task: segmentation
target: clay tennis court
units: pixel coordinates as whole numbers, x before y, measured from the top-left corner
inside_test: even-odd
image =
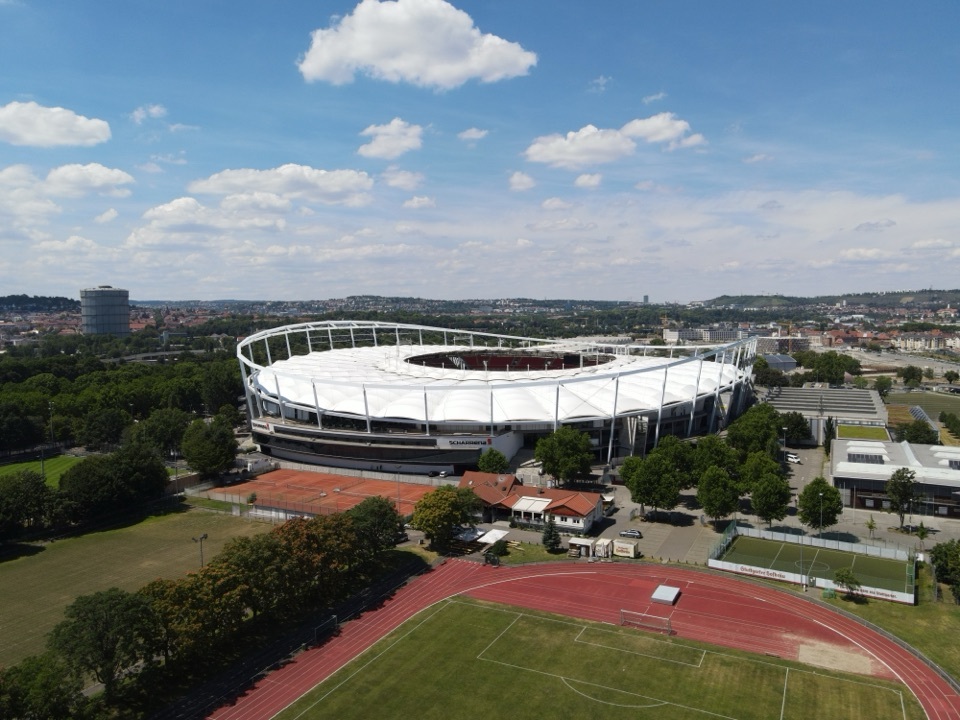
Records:
[[[621,610],[669,613],[675,636],[796,660],[816,666],[836,668],[901,681],[917,696],[929,719],[942,720],[960,717],[960,697],[951,685],[917,657],[891,639],[847,617],[795,594],[717,574],[654,564],[620,564],[553,563],[533,566],[495,568],[464,560],[452,560],[410,582],[379,608],[343,625],[340,633],[322,646],[308,651],[255,685],[232,706],[219,709],[211,717],[227,720],[251,720],[275,715],[417,613],[443,599],[461,594],[476,598],[601,622],[618,623]],[[682,589],[675,606],[653,606],[649,594],[662,582]]]
[[[258,475],[249,481],[207,491],[207,496],[213,499],[242,503],[252,494],[256,495],[255,505],[259,508],[314,515],[325,515],[348,510],[371,496],[380,496],[391,500],[396,504],[400,515],[412,515],[416,502],[436,487],[431,485],[385,480],[377,480],[333,474],[281,469]]]

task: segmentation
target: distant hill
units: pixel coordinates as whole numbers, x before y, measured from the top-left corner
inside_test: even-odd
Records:
[[[21,313],[40,312],[80,312],[81,306],[80,300],[63,297],[53,297],[18,295],[0,296],[0,311]]]
[[[807,306],[840,305],[846,302],[846,306],[885,307],[943,307],[948,304],[956,308],[960,302],[960,290],[945,290],[925,289],[923,290],[905,290],[889,292],[876,292],[807,297],[797,297],[777,295],[761,295],[721,296],[703,303],[708,307],[732,307],[773,308]]]

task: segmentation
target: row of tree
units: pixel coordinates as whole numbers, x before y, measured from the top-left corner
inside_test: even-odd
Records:
[[[65,619],[48,635],[48,652],[0,672],[0,718],[51,718],[122,715],[123,704],[149,686],[152,692],[161,692],[163,684],[213,662],[239,643],[249,623],[269,627],[304,616],[307,612],[331,607],[366,586],[377,570],[379,553],[395,545],[403,523],[391,501],[373,496],[346,513],[291,520],[264,534],[234,539],[204,569],[177,580],[157,579],[134,593],[114,588],[77,598],[65,611]],[[89,677],[103,684],[105,708],[97,709],[80,691]]]
[[[209,421],[193,418],[182,411],[174,409],[157,411],[128,432],[127,440],[113,453],[86,457],[63,474],[56,488],[49,486],[38,472],[27,470],[0,476],[0,542],[52,532],[61,532],[73,526],[84,525],[139,508],[163,495],[168,485],[169,477],[163,458],[174,449],[182,454],[192,469],[204,475],[213,475],[233,466],[237,447],[232,428],[231,406],[226,406],[226,412]]]

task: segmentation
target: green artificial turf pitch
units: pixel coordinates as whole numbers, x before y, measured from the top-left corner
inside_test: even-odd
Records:
[[[837,569],[846,567],[852,570],[862,585],[885,590],[911,593],[913,588],[908,581],[909,562],[864,555],[806,545],[793,544],[742,536],[737,536],[720,560],[739,564],[792,573],[801,573],[801,555],[803,572],[808,576],[832,580]]]

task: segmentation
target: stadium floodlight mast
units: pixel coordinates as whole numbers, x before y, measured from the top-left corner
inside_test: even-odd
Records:
[[[192,538],[195,543],[199,543],[200,557],[200,565],[202,569],[204,567],[203,546],[203,541],[207,539],[209,534],[204,533],[197,537]]]

